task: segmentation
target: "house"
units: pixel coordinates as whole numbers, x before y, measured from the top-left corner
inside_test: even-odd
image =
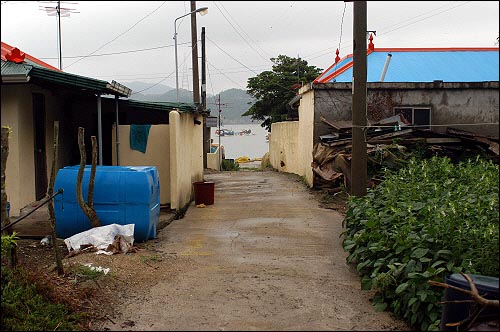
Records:
[[[1,75],[2,79],[1,100],[2,126],[10,126],[9,151],[6,168],[6,189],[12,217],[19,215],[22,208],[45,197],[53,156],[53,122],[59,121],[58,169],[80,164],[80,155],[78,145],[78,127],[85,128],[85,146],[87,150],[87,164],[91,164],[91,136],[96,136],[99,150],[98,165],[158,166],[160,177],[161,203],[176,210],[186,207],[192,199],[192,182],[200,181],[203,176],[202,121],[203,113],[198,105],[182,103],[149,103],[130,100],[131,90],[115,81],[109,82],[64,72],[2,41],[1,46]],[[152,126],[146,153],[130,149],[129,126],[145,124]],[[164,149],[155,161],[147,158],[160,144]],[[156,126],[167,128],[167,132],[158,131]]]
[[[401,114],[415,127],[424,128],[437,133],[445,133],[448,127],[498,138],[499,130],[499,48],[376,48],[371,35],[367,51],[367,120],[368,124]],[[294,103],[298,104],[299,121],[273,123],[270,145],[270,160],[273,167],[281,171],[298,174],[304,177],[309,185],[313,187],[313,178],[312,164],[314,146],[320,142],[320,137],[331,133],[331,123],[338,122],[350,123],[352,116],[352,94],[353,56],[349,55],[340,60],[337,52],[337,57],[332,65],[314,80],[299,90],[299,98],[295,98]]]

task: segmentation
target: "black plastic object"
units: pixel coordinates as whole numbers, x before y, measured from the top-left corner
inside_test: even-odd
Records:
[[[440,331],[464,331],[467,326],[463,324],[459,326],[445,326],[449,323],[457,323],[466,320],[470,315],[474,313],[478,306],[476,303],[467,302],[465,303],[444,303],[441,319]],[[480,295],[486,299],[495,300],[499,300],[499,278],[472,274],[470,276],[476,287]],[[453,274],[445,278],[445,283],[465,290],[470,290],[469,282],[460,274]],[[456,301],[471,300],[470,296],[460,291],[447,288],[444,295],[444,301]],[[498,309],[489,308],[482,311],[479,315],[478,321],[498,320],[499,316]]]

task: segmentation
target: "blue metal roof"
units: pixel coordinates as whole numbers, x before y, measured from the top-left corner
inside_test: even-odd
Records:
[[[392,56],[383,82],[431,82],[438,80],[445,82],[474,82],[499,81],[499,48],[472,49],[375,49],[367,54],[367,82],[380,82],[381,77],[388,54]],[[314,83],[348,82],[352,82],[353,73],[352,62],[352,56],[348,56],[326,70],[316,79]]]

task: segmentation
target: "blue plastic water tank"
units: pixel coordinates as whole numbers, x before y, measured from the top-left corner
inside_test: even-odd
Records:
[[[130,166],[96,166],[96,171],[94,185],[94,208],[102,226],[115,223],[121,225],[134,224],[134,241],[142,242],[156,237],[156,228],[160,213],[160,184],[157,168],[153,166],[134,167]],[[67,238],[92,228],[90,222],[78,204],[76,193],[76,182],[79,166],[68,166],[59,170],[55,182],[55,190],[64,189],[63,194],[56,196],[54,200],[54,206],[56,222],[56,235],[61,238]],[[88,204],[88,188],[91,166],[87,165],[84,170],[82,189],[84,199]]]

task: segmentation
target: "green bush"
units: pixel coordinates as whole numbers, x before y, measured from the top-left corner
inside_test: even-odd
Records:
[[[460,272],[498,277],[499,271],[499,185],[499,165],[478,158],[454,165],[447,157],[434,157],[426,160],[410,159],[406,167],[396,171],[386,171],[384,181],[364,197],[351,197],[348,202],[348,209],[344,223],[346,237],[343,242],[344,249],[349,252],[348,261],[355,264],[362,278],[362,288],[377,290],[372,302],[377,310],[389,310],[408,321],[413,328],[424,330],[438,330],[442,308],[438,303],[442,298],[445,290],[428,285],[427,280],[443,281],[445,276]]]
[[[15,246],[18,239],[16,231],[11,234],[9,235],[1,235],[1,253],[2,257],[6,257],[6,256],[10,255],[11,249]]]
[[[222,162],[222,170],[225,171],[238,171],[240,167],[239,164],[234,162],[234,159],[223,159]]]

